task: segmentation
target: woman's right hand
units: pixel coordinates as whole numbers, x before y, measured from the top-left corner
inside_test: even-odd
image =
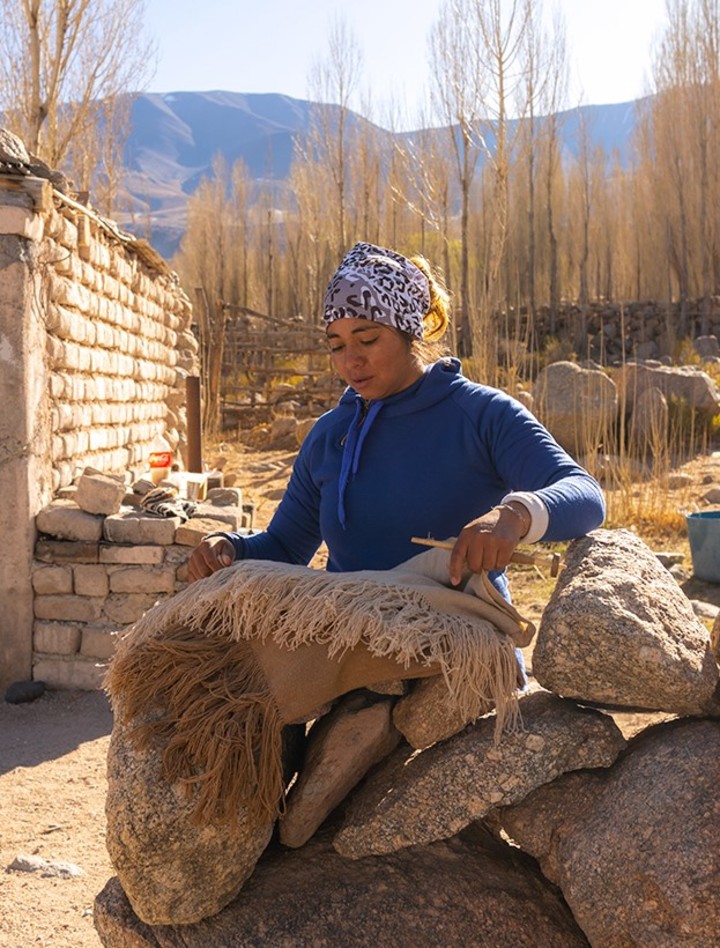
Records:
[[[187,578],[189,583],[209,576],[213,573],[231,565],[235,559],[235,550],[232,543],[224,536],[212,536],[202,540],[189,559],[188,564]]]

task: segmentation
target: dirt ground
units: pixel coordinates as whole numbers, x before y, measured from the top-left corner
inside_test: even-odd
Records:
[[[104,845],[105,764],[113,718],[103,693],[48,692],[30,704],[12,705],[0,700],[0,948],[27,948],[37,945],[70,948],[100,945],[92,919],[93,900],[113,873]],[[226,471],[238,471],[237,485],[243,488],[244,498],[256,504],[256,527],[265,525],[282,493],[294,456],[294,450],[262,450],[225,446],[220,449],[227,458]],[[527,616],[538,620],[554,582],[533,567],[518,568],[511,579],[516,603]],[[73,864],[82,874],[66,877],[53,875],[48,871],[21,871],[9,868],[17,858],[39,856],[51,864]],[[686,592],[692,597],[720,604],[720,587],[688,582]],[[697,465],[699,491],[705,468]]]

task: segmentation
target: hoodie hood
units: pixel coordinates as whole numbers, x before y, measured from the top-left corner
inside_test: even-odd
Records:
[[[446,357],[426,367],[421,377],[406,389],[391,396],[369,404],[383,404],[383,415],[395,416],[421,411],[448,397],[454,388],[463,384],[462,367],[459,359],[452,357]],[[353,388],[347,387],[339,401],[340,406],[354,406],[358,400],[365,401]]]
[[[368,402],[349,386],[340,399],[339,405],[352,409],[353,414],[345,436],[338,488],[338,520],[345,529],[346,521],[344,498],[348,483],[358,472],[363,446],[375,421],[380,413],[385,417],[390,417],[420,412],[450,396],[454,388],[462,385],[461,364],[457,358],[447,357],[427,367],[421,377],[408,388],[387,398]]]

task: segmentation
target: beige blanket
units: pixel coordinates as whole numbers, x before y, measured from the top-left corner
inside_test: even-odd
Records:
[[[484,576],[469,577],[463,592],[447,587],[449,552],[435,549],[422,553],[393,570],[331,573],[269,561],[243,560],[191,586],[147,612],[122,640],[105,681],[115,712],[135,725],[134,736],[140,748],[158,736],[165,742],[163,757],[165,778],[182,781],[197,798],[198,820],[233,819],[239,805],[247,807],[261,820],[277,814],[282,805],[281,727],[339,694],[384,679],[443,675],[458,711],[471,721],[491,701],[496,707],[498,735],[517,721],[515,644],[527,644],[535,630],[497,593]]]

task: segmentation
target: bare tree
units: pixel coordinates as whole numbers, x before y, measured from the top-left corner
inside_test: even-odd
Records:
[[[475,0],[446,0],[430,33],[430,60],[433,79],[432,97],[435,113],[440,121],[446,125],[448,145],[454,160],[456,177],[460,193],[460,261],[459,302],[457,321],[461,352],[469,352],[469,225],[471,189],[481,151],[478,130],[483,117],[484,85],[485,78],[481,66],[477,33],[472,27]]]
[[[403,143],[409,186],[407,192],[410,209],[417,215],[420,223],[420,249],[423,254],[428,253],[427,244],[431,245],[434,256],[442,260],[446,285],[451,291],[453,286],[453,275],[451,265],[451,196],[452,159],[442,146],[446,139],[440,130],[430,127],[430,123],[421,116],[420,128],[406,137]],[[431,236],[434,232],[439,236],[441,243],[439,248],[435,248]],[[455,337],[452,348],[456,348]]]
[[[544,228],[547,240],[551,311],[559,302],[558,279],[558,240],[555,221],[555,184],[559,176],[560,150],[560,111],[566,101],[567,87],[567,57],[565,24],[558,12],[554,14],[550,32],[543,28],[540,21],[543,10],[528,0],[526,11],[526,28],[523,40],[523,70],[526,86],[525,96],[526,114],[523,154],[527,156],[527,296],[530,313],[534,314],[537,302],[538,208],[542,201],[535,194],[540,175],[539,167],[543,167],[545,221]]]
[[[667,292],[678,295],[680,302],[679,335],[690,332],[688,302],[695,295],[703,298],[700,332],[708,332],[711,299],[720,285],[720,232],[717,221],[720,210],[720,7],[720,0],[666,0],[667,25],[656,47],[653,65],[653,87],[655,94],[641,125],[638,141],[642,150],[643,170],[651,182],[655,209],[655,227],[665,235],[667,268],[672,275],[673,286]]]
[[[212,165],[213,177],[203,179],[188,203],[188,225],[175,261],[184,284],[195,289],[200,341],[200,356],[205,389],[203,428],[210,432],[217,430],[220,414],[220,397],[225,338],[226,311],[223,304],[238,299],[238,257],[242,260],[237,238],[237,222],[234,212],[242,200],[242,195],[233,193],[228,184],[242,187],[243,173],[240,167],[231,176],[223,159],[217,156]]]
[[[591,144],[588,124],[583,114],[579,112],[579,124],[578,143],[579,149],[577,163],[578,174],[581,190],[581,198],[578,209],[580,214],[581,230],[580,256],[579,263],[579,299],[581,304],[587,305],[590,297],[588,268],[590,257],[590,232],[593,209],[591,167]]]
[[[355,37],[345,21],[338,17],[332,24],[328,38],[326,58],[314,62],[310,76],[310,94],[315,102],[307,147],[314,158],[325,166],[331,181],[334,204],[330,206],[335,219],[334,238],[334,250],[336,257],[340,257],[347,247],[347,198],[349,106],[359,81],[362,64],[362,55]]]
[[[436,82],[433,90],[439,115],[450,124],[450,139],[454,154],[461,197],[461,320],[471,336],[473,354],[478,360],[480,371],[493,373],[496,366],[497,333],[493,318],[499,301],[508,230],[510,169],[517,136],[525,113],[522,50],[531,8],[528,0],[447,0],[431,33],[431,55]],[[491,174],[484,176],[491,189],[486,195],[492,213],[485,215],[487,231],[478,311],[469,306],[469,220],[472,183],[480,155]],[[518,119],[513,126],[510,122],[511,103]]]
[[[0,108],[6,124],[23,138],[29,150],[54,167],[62,166],[82,190],[105,180],[108,192],[104,204],[114,197],[122,140],[127,131],[131,100],[127,94],[136,92],[149,77],[154,59],[153,45],[143,38],[144,0],[0,0]]]

